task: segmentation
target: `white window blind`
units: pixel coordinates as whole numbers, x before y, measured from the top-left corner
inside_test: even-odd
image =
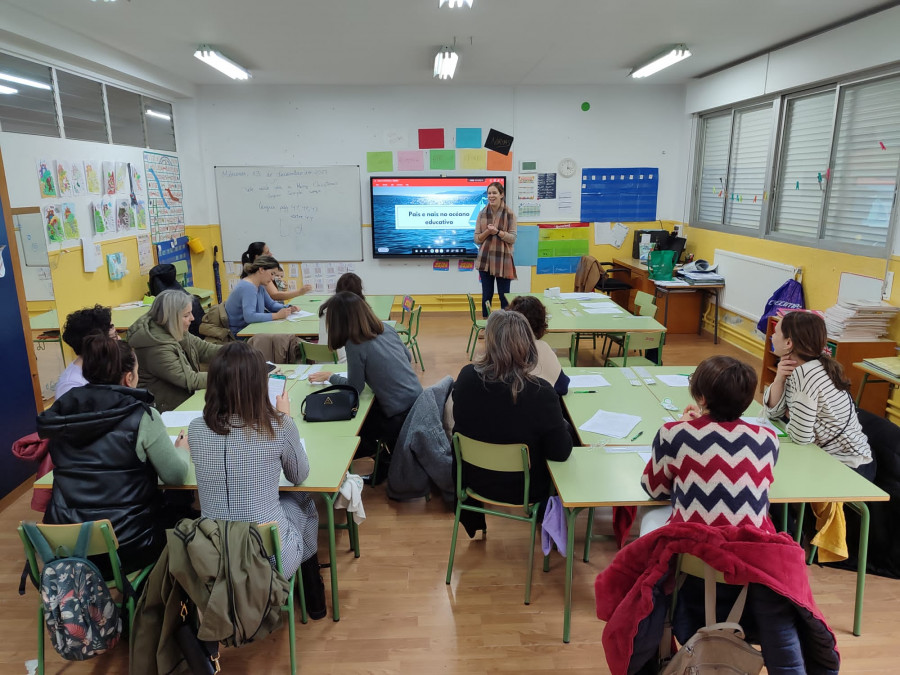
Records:
[[[772,127],[773,109],[770,103],[763,107],[737,111],[735,115],[727,186],[724,224],[742,228],[759,228],[762,209],[769,148]]]
[[[725,195],[725,185],[731,128],[731,113],[702,119],[702,131],[703,145],[701,153],[701,167],[698,209],[698,219],[703,222],[722,223],[722,208]]]
[[[106,84],[106,96],[113,144],[146,147],[143,122],[143,112],[140,95]]]
[[[0,85],[14,89],[17,93],[0,94],[0,130],[10,132],[56,137],[60,136],[56,107],[52,87],[51,71],[49,67],[0,53],[0,74],[28,80],[33,84],[25,84],[0,78]]]
[[[142,97],[147,137],[147,146],[153,149],[167,151],[176,151],[172,108],[171,104],[144,96]],[[168,119],[158,116],[167,115]]]
[[[102,88],[99,82],[61,71],[57,71],[57,81],[66,138],[108,143]]]
[[[774,231],[787,235],[817,239],[828,174],[827,170],[833,126],[835,91],[831,90],[813,95],[791,99],[786,103],[784,139],[776,193]]]
[[[900,157],[900,78],[897,77],[843,88],[840,105],[837,138],[828,190],[824,235],[830,241],[859,245],[886,246]]]

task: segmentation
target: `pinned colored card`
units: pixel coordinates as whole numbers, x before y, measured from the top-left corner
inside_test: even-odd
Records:
[[[399,150],[397,153],[399,171],[424,171],[424,153],[420,150]]]
[[[449,259],[435,259],[433,262],[433,271],[449,271]]]
[[[371,173],[378,172],[388,172],[393,171],[393,153],[390,151],[381,151],[379,152],[367,152],[367,172]]]
[[[77,218],[75,214],[75,205],[71,202],[67,202],[60,205],[63,230],[66,239],[78,239],[80,236]]]
[[[92,224],[93,230],[96,235],[103,235],[106,231],[106,226],[103,214],[102,206],[98,203],[91,203]]]
[[[115,232],[116,230],[115,201],[113,197],[104,197],[100,203],[100,207],[105,227],[105,232]]]
[[[124,194],[130,194],[130,184],[128,172],[128,163],[124,162],[115,162],[115,172],[117,193]]]
[[[110,280],[114,281],[122,279],[127,273],[127,262],[125,256],[121,251],[116,253],[107,254],[107,260],[108,272]]]
[[[487,153],[487,171],[512,171],[512,166],[513,155],[511,152],[507,155],[502,154],[494,151],[489,150]]]
[[[465,170],[486,170],[487,166],[487,159],[486,157],[487,151],[481,148],[475,149],[465,149],[456,151],[458,154],[459,168]]]
[[[57,183],[57,187],[59,196],[72,196],[74,193],[74,189],[70,178],[71,174],[71,162],[61,160],[56,163]]]
[[[456,128],[456,149],[469,148],[482,148],[482,128]]]
[[[564,274],[575,273],[580,257],[552,257],[548,258],[538,258],[536,265],[536,274]]]
[[[419,149],[439,149],[445,147],[444,136],[444,128],[434,128],[430,129],[418,129]]]
[[[458,271],[474,271],[474,259],[458,259]]]
[[[137,165],[129,163],[128,165],[130,173],[132,193],[138,195],[143,195],[145,192],[145,182],[143,174],[143,168]]]
[[[455,159],[456,150],[432,150],[429,152],[430,166],[430,170],[453,170],[456,168]]]
[[[514,257],[516,266],[534,266],[537,262],[538,240],[539,228],[534,226],[522,226],[520,225],[517,230],[517,237],[514,250]]]
[[[54,204],[43,207],[44,224],[47,232],[47,236],[50,243],[61,243],[65,240],[62,224],[60,217],[60,207]]]
[[[509,155],[514,138],[512,136],[491,128],[483,146],[488,149],[504,155]]]
[[[103,186],[102,185],[103,194],[110,195],[116,194],[116,176],[115,163],[104,161],[102,164]]]
[[[74,195],[78,196],[86,194],[88,192],[85,174],[84,163],[80,160],[71,163],[70,172],[70,179],[72,186]]]
[[[41,198],[57,197],[58,195],[56,184],[55,169],[52,162],[48,160],[39,160],[37,164],[37,170],[41,194]]]
[[[134,227],[132,220],[132,213],[130,200],[126,198],[121,198],[116,200],[116,231],[121,232],[126,231]]]
[[[91,194],[101,194],[101,173],[102,169],[100,163],[95,160],[85,160],[84,164],[85,178],[87,187],[87,191]]]

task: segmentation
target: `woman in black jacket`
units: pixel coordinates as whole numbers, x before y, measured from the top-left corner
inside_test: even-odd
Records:
[[[159,413],[151,406],[153,398],[146,390],[137,389],[138,369],[136,355],[128,344],[98,333],[87,336],[83,343],[83,373],[89,384],[73,389],[37,418],[39,436],[49,439],[49,451],[54,464],[54,480],[51,500],[43,521],[49,524],[65,524],[107,519],[111,520],[119,545],[119,557],[126,572],[137,570],[155,561],[165,545],[165,523],[162,518],[163,498],[158,486],[158,477],[168,484],[183,484],[189,467],[187,442],[179,435],[178,448],[173,446]]]

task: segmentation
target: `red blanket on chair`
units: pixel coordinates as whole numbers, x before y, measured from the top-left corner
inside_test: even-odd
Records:
[[[54,468],[48,449],[48,440],[40,438],[36,432],[19,439],[13,443],[12,450],[13,455],[23,460],[40,462],[37,474],[38,478],[46,474]],[[33,489],[31,508],[36,511],[45,512],[46,508],[49,503],[52,493],[52,489]]]

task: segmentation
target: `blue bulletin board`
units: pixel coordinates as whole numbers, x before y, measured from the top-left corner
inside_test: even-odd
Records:
[[[581,222],[640,222],[657,220],[658,168],[644,167],[630,168],[582,168]]]
[[[187,271],[184,286],[193,286],[191,262],[187,236],[183,236],[175,239],[161,243],[155,244],[157,251],[157,260],[158,264],[174,264],[178,261],[185,261],[187,265]]]

